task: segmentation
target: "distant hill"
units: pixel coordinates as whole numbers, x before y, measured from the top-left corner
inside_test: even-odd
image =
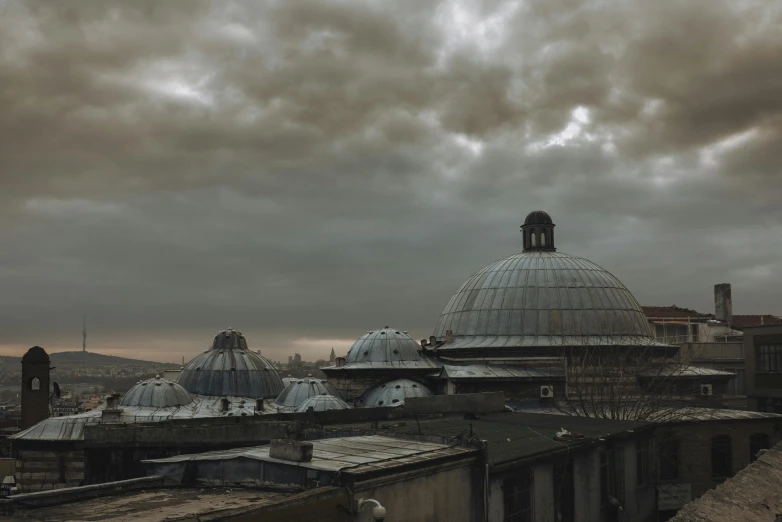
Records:
[[[107,355],[92,352],[72,351],[67,352],[57,352],[49,354],[50,360],[53,365],[83,365],[85,364],[98,367],[105,366],[156,366],[160,367],[167,366],[171,366],[171,363],[166,363],[133,359],[129,358]]]

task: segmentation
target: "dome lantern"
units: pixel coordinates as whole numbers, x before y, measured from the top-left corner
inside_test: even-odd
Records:
[[[547,251],[552,252],[556,251],[554,240],[554,227],[556,226],[549,215],[545,211],[537,210],[528,214],[523,225],[521,226],[523,237],[524,252],[535,251]]]

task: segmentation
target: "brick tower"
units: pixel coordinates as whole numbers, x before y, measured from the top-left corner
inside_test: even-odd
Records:
[[[48,355],[42,347],[34,346],[28,350],[22,359],[21,413],[20,429],[26,429],[49,417],[50,360]]]

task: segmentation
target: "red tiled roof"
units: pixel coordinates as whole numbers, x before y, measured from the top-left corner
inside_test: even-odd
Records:
[[[642,308],[644,312],[649,319],[660,318],[688,318],[686,317],[703,318],[712,317],[711,314],[703,314],[693,310],[679,307],[675,305],[670,306],[643,306]]]
[[[777,325],[782,324],[782,318],[772,315],[767,314],[765,315],[733,315],[731,323],[732,326],[742,327],[746,327],[766,325]]]

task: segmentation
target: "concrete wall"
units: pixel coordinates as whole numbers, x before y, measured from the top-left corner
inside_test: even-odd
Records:
[[[392,477],[384,484],[368,487],[357,484],[354,497],[372,498],[378,500],[387,510],[386,522],[426,522],[437,521],[460,522],[472,522],[481,518],[476,518],[474,501],[480,503],[480,499],[475,497],[473,489],[473,474],[471,466],[465,465],[439,472],[432,472],[404,477]],[[371,510],[367,506],[363,520],[370,520],[369,514]]]
[[[712,477],[711,454],[711,438],[717,435],[727,435],[731,436],[734,475],[750,463],[750,436],[755,433],[763,433],[768,434],[771,446],[780,441],[782,421],[774,419],[730,421],[705,421],[662,426],[655,431],[655,440],[659,443],[672,438],[680,440],[679,451],[679,479],[661,482],[673,484],[690,484],[693,499],[697,498],[710,489],[714,488],[724,481]]]
[[[32,492],[78,486],[84,482],[84,463],[85,459],[83,451],[51,449],[46,451],[26,450],[18,450],[19,457],[16,464],[16,476],[19,490],[23,492]],[[64,475],[65,482],[61,482],[61,475]]]
[[[490,482],[489,497],[488,522],[504,522],[504,501],[503,480],[494,480]]]
[[[471,393],[458,395],[439,395],[427,397],[407,398],[403,407],[406,414],[425,413],[430,413],[434,412],[441,413],[470,412],[476,413],[495,412],[503,411],[505,406],[505,397],[503,393]]]

